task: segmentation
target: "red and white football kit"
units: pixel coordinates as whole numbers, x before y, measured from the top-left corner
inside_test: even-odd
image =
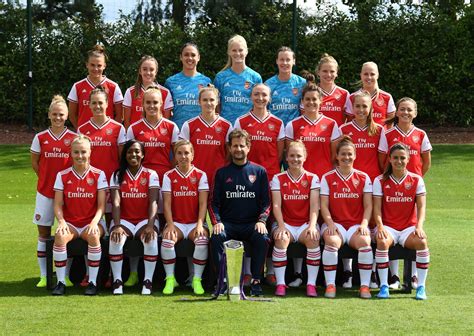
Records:
[[[205,191],[209,191],[206,173],[194,167],[187,173],[184,174],[177,168],[171,170],[166,173],[163,179],[162,193],[171,193],[171,208],[173,216],[173,221],[182,224],[195,224],[197,221],[199,213],[199,192]]]
[[[124,96],[123,103],[124,107],[130,108],[130,119],[129,123],[131,124],[142,119],[143,115],[143,108],[142,103],[143,95],[146,90],[145,87],[141,86],[138,96],[136,96],[135,85],[127,89]],[[162,115],[166,109],[167,110],[172,109],[174,106],[171,94],[169,90],[163,86],[157,83],[152,84],[157,87],[161,90],[162,100],[163,104],[162,104],[161,109]]]
[[[286,138],[290,140],[300,140],[305,144],[308,155],[308,157],[304,165],[305,169],[320,176],[333,169],[333,164],[331,161],[331,142],[338,140],[341,136],[341,133],[335,121],[322,115],[314,122],[305,116],[299,117],[288,123],[286,127]]]
[[[90,163],[95,167],[105,172],[107,180],[109,180],[114,171],[118,169],[119,165],[119,145],[123,145],[126,141],[126,136],[125,129],[121,124],[110,118],[103,125],[97,125],[92,118],[90,120],[82,125],[78,129],[78,133],[88,136],[91,140],[91,152]]]
[[[179,140],[178,139],[179,130],[175,123],[164,118],[160,118],[162,119],[153,127],[146,119],[142,119],[131,125],[127,131],[127,140],[135,139],[144,143],[145,149],[145,156],[142,165],[157,172],[161,183],[165,173],[171,169],[170,155],[172,144]]]
[[[250,151],[248,155],[249,160],[263,166],[267,171],[267,175],[270,182],[274,175],[280,173],[280,160],[278,156],[278,151],[277,142],[285,140],[285,132],[283,123],[279,118],[269,113],[266,118],[261,120],[250,111],[250,112],[238,118],[235,123],[234,127],[235,129],[239,128],[245,130],[249,133],[251,141]]]
[[[280,173],[274,176],[271,182],[271,191],[279,191],[281,195],[281,206],[283,217],[285,224],[298,227],[309,222],[310,206],[310,196],[311,190],[319,190],[320,186],[318,177],[314,174],[304,171],[296,180],[287,172]]]
[[[391,176],[384,182],[382,174],[374,180],[373,193],[373,197],[382,197],[382,220],[383,224],[396,230],[401,231],[411,226],[415,226],[417,223],[416,197],[422,195],[426,194],[425,184],[421,176],[408,172],[404,177],[398,180]]]
[[[338,86],[334,86],[330,92],[321,89],[322,95],[322,100],[320,108],[320,113],[336,121],[338,126],[342,125],[346,119],[346,115],[348,110],[349,110],[347,106],[351,104],[348,91]]]
[[[56,179],[54,186],[54,191],[63,191],[63,215],[66,222],[78,228],[84,228],[90,223],[96,214],[98,205],[97,203],[98,191],[108,189],[108,184],[104,172],[91,166],[81,176],[71,167],[58,173]]]
[[[396,111],[395,103],[392,97],[389,93],[382,90],[379,90],[373,93],[371,97],[372,101],[373,113],[373,121],[379,124],[384,125],[386,119],[388,114]],[[359,93],[364,90],[360,89],[350,95],[350,99],[351,103],[349,104],[350,108],[347,111],[348,114],[353,114],[352,107],[354,100],[355,95],[359,94]]]
[[[410,158],[407,167],[409,171],[419,175],[422,175],[423,162],[422,161],[421,154],[431,151],[432,147],[427,135],[426,132],[414,126],[411,129],[408,133],[403,132],[396,124],[394,127],[385,131],[385,139],[381,139],[378,150],[384,154],[388,154],[391,147],[395,144],[400,142],[403,143],[409,147]]]
[[[194,150],[194,157],[193,164],[198,168],[204,171],[207,175],[210,188],[212,190],[215,172],[220,168],[227,164],[226,153],[226,143],[229,135],[232,130],[232,125],[226,120],[221,117],[219,117],[209,125],[200,115],[185,122],[182,127],[179,137],[188,140],[193,144]]]
[[[100,85],[107,92],[109,104],[105,113],[114,120],[115,115],[114,110],[114,105],[123,102],[123,97],[119,85],[105,77],[98,85],[95,85],[87,78],[75,83],[72,88],[67,98],[71,102],[78,104],[77,111],[77,127],[78,127],[87,122],[92,116],[92,112],[89,106],[89,99],[91,91]]]
[[[376,135],[369,136],[368,131],[368,125],[362,128],[354,121],[346,123],[340,127],[342,134],[350,136],[356,148],[356,159],[354,162],[354,168],[362,171],[368,174],[371,180],[383,173],[382,172],[379,166],[378,157],[378,150],[381,139],[385,137],[384,130],[382,126],[376,123],[377,131]]]

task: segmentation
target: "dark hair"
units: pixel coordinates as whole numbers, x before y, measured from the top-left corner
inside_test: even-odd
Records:
[[[103,45],[97,44],[92,48],[92,49],[87,52],[87,61],[89,61],[89,58],[94,57],[99,57],[103,56],[106,63],[108,60],[108,58],[106,53],[105,52],[105,48]]]
[[[305,80],[306,78],[307,84],[313,83],[313,85],[316,81],[316,75],[311,72],[307,70],[303,70],[301,73],[301,75]]]
[[[193,43],[195,42],[189,41],[191,42],[186,42],[182,47],[180,51],[180,55],[181,55],[184,49],[189,46],[192,47],[194,47],[197,51],[199,55],[200,53],[199,49],[197,45],[197,44]]]
[[[322,100],[322,96],[321,89],[313,82],[308,82],[305,86],[302,91],[302,96],[301,94],[302,99],[302,101],[306,94],[306,93],[311,92],[317,92],[320,100]]]
[[[140,71],[142,64],[146,61],[150,60],[154,62],[156,66],[156,71],[158,74],[158,69],[159,65],[157,59],[152,56],[148,55],[144,55],[140,60],[138,67],[138,72],[136,81],[134,85],[134,98],[138,98],[140,95],[141,91],[141,87],[143,83],[142,77],[140,73]]]
[[[249,133],[245,130],[244,130],[237,128],[236,128],[229,134],[228,139],[229,147],[232,143],[232,140],[235,138],[241,138],[245,139],[246,145],[249,146],[250,146],[251,142]]]
[[[338,154],[341,148],[347,146],[353,147],[355,151],[356,149],[351,137],[347,135],[343,135],[341,140],[338,143],[336,147],[336,154]]]
[[[295,54],[293,50],[289,47],[285,46],[280,47],[277,51],[277,59],[280,52],[291,52],[293,56],[293,59],[295,59]]]
[[[398,110],[401,103],[405,102],[409,102],[413,104],[416,113],[418,112],[417,109],[417,104],[415,100],[409,97],[402,97],[404,98],[400,98],[396,103],[396,111],[394,117],[385,121],[385,125],[394,126],[398,124],[399,123],[399,119],[397,115],[396,114]]]
[[[120,185],[123,181],[127,168],[128,170],[127,153],[128,151],[131,146],[137,143],[139,144],[144,158],[145,154],[145,147],[143,143],[143,142],[134,139],[130,139],[132,140],[129,140],[124,144],[123,149],[121,153],[119,164],[119,168],[115,171],[113,175],[117,180],[119,184]]]
[[[102,87],[100,84],[99,86],[97,86],[90,92],[89,96],[89,100],[90,102],[91,98],[93,95],[102,94],[105,96],[106,102],[108,102],[108,91],[106,87]]]
[[[389,152],[389,158],[395,150],[404,150],[408,155],[409,156],[410,155],[409,150],[409,148],[404,144],[400,142],[398,142],[391,146]],[[384,181],[388,179],[392,173],[393,171],[392,165],[389,163],[386,167],[383,173],[383,179]]]

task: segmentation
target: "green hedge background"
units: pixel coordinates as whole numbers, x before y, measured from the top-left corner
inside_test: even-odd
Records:
[[[395,10],[393,6],[377,5],[366,20],[359,20],[353,15],[341,12],[334,8],[321,8],[315,17],[299,11],[297,38],[297,74],[305,69],[313,71],[322,53],[327,52],[338,60],[340,67],[337,83],[351,92],[355,90],[362,63],[369,60],[378,63],[380,72],[379,86],[391,93],[395,100],[408,95],[419,103],[418,124],[470,126],[473,122],[474,90],[474,9],[467,5],[454,19],[429,6],[400,6]],[[38,21],[33,24],[33,121],[35,126],[47,125],[46,112],[52,96],[57,93],[67,96],[72,84],[86,76],[85,53],[97,42],[103,43],[109,56],[106,75],[119,84],[123,92],[135,82],[138,60],[145,54],[154,55],[160,63],[158,80],[161,84],[169,76],[180,71],[179,52],[184,42],[194,40],[200,48],[201,56],[199,71],[212,78],[226,63],[227,38],[236,33],[243,35],[247,40],[249,47],[248,65],[260,73],[265,80],[276,72],[276,50],[283,45],[291,46],[291,6],[282,4],[266,4],[251,15],[244,17],[232,8],[224,8],[216,18],[201,17],[183,29],[169,21],[155,25],[139,22],[131,15],[122,15],[118,21],[106,24],[100,17],[90,24],[72,18],[47,25]],[[26,9],[10,4],[0,4],[0,121],[24,123],[27,117]]]

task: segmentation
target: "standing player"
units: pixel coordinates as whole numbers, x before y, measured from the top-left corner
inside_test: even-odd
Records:
[[[135,139],[144,143],[147,154],[143,160],[143,166],[156,172],[160,180],[160,184],[162,185],[164,175],[172,166],[170,159],[171,148],[178,139],[178,127],[170,120],[163,118],[161,113],[162,99],[160,88],[152,86],[145,91],[143,97],[144,118],[131,125],[127,131],[127,140]],[[127,287],[132,286],[138,283],[138,258],[130,258],[130,277],[124,285]],[[160,222],[164,223],[162,198],[160,194],[158,205],[158,214],[160,218]]]
[[[335,169],[325,174],[321,180],[321,212],[324,223],[321,229],[325,244],[323,255],[324,272],[327,286],[325,296],[333,299],[336,295],[335,281],[338,258],[338,251],[343,244],[347,244],[352,248],[358,250],[358,264],[361,282],[360,297],[366,299],[371,297],[369,286],[373,259],[370,232],[368,226],[372,213],[372,182],[367,174],[352,167],[356,157],[356,147],[347,135],[337,144],[336,157],[338,164]]]
[[[160,89],[163,103],[161,107],[161,112],[165,118],[169,119],[172,113],[173,107],[173,100],[169,90],[156,82],[156,77],[158,70],[158,61],[153,57],[148,55],[144,55],[139,62],[137,79],[134,85],[126,90],[123,102],[124,121],[124,125],[126,129],[132,124],[143,118],[143,108],[142,101],[143,95],[146,89],[151,86],[155,86]]]
[[[306,292],[307,296],[312,297],[317,296],[316,281],[319,269],[321,255],[319,244],[319,233],[317,225],[317,220],[319,208],[319,178],[315,175],[304,170],[303,165],[307,157],[305,146],[301,141],[291,141],[288,146],[287,153],[288,171],[275,175],[271,183],[273,211],[276,221],[274,225],[273,234],[275,244],[272,255],[277,283],[275,295],[280,296],[286,296],[285,274],[287,261],[286,251],[290,242],[299,242],[305,245],[307,250],[306,261],[308,273]]]
[[[248,53],[246,40],[241,35],[234,35],[228,42],[228,47],[227,51],[228,57],[227,63],[221,71],[216,76],[214,80],[214,84],[221,94],[220,105],[220,115],[233,124],[238,117],[246,113],[251,109],[252,105],[250,98],[251,90],[255,84],[262,83],[262,78],[257,72],[246,66],[245,60]]]
[[[88,250],[89,284],[85,291],[85,295],[97,295],[97,289],[96,280],[102,254],[100,240],[105,231],[105,224],[102,219],[105,206],[105,190],[109,187],[104,173],[90,165],[91,145],[90,140],[83,135],[79,135],[71,142],[71,153],[73,166],[58,173],[54,186],[55,193],[54,204],[54,210],[58,223],[54,241],[53,252],[58,283],[51,293],[55,295],[63,295],[65,291],[65,281],[67,258],[67,243],[75,239],[80,238],[88,242]]]
[[[299,117],[286,125],[286,137],[288,141],[295,140],[300,140],[304,143],[308,153],[308,158],[304,166],[306,170],[320,176],[333,169],[333,165],[336,145],[341,135],[340,131],[335,121],[325,116],[320,113],[321,97],[320,89],[314,83],[310,83],[305,86],[302,95],[302,100],[304,111],[303,116]]]
[[[320,108],[320,112],[324,115],[336,121],[339,127],[345,122],[347,116],[347,112],[350,108],[349,92],[335,84],[335,79],[337,78],[339,69],[338,63],[335,58],[325,53],[321,57],[316,70],[316,73],[319,78],[319,87],[321,88],[322,96],[322,102]]]
[[[351,103],[353,103],[354,96],[361,91],[366,91],[370,93],[373,104],[373,118],[375,122],[384,125],[385,121],[393,118],[395,111],[395,105],[392,97],[389,93],[384,91],[379,88],[378,84],[379,72],[377,64],[373,62],[367,62],[362,65],[361,74],[360,73],[361,78],[360,82],[362,86],[359,90],[351,94],[350,97]],[[352,108],[352,104],[349,103],[347,112],[349,115],[353,115]]]
[[[135,140],[130,140],[125,143],[120,160],[120,168],[112,175],[110,182],[113,208],[113,223],[110,236],[109,253],[110,263],[114,278],[113,289],[113,295],[123,295],[122,269],[123,257],[123,248],[128,237],[132,239],[137,238],[142,241],[144,248],[144,267],[145,271],[142,291],[142,295],[151,295],[153,276],[158,256],[158,222],[156,218],[158,191],[160,186],[157,174],[153,170],[143,167],[142,163],[145,153],[143,143]]]
[[[250,136],[245,130],[235,129],[229,134],[229,149],[232,161],[229,165],[219,169],[216,174],[215,179],[212,206],[210,210],[210,216],[213,226],[213,234],[211,238],[211,249],[215,267],[219,267],[224,251],[224,242],[231,239],[235,239],[249,242],[252,248],[252,256],[251,271],[253,278],[251,282],[251,294],[257,296],[262,294],[261,279],[268,243],[266,224],[270,209],[270,203],[268,179],[264,168],[248,161],[247,157],[250,150]]]
[[[212,86],[200,89],[198,98],[201,110],[199,116],[192,118],[184,123],[180,133],[180,138],[188,140],[192,143],[194,150],[194,159],[193,164],[199,169],[203,170],[207,174],[210,191],[212,191],[215,172],[226,164],[227,160],[227,155],[226,140],[232,129],[231,124],[216,113],[219,96],[218,90]]]
[[[209,191],[206,174],[192,165],[194,154],[193,145],[187,140],[179,140],[174,146],[174,153],[178,164],[174,169],[166,173],[163,180],[164,213],[166,220],[161,247],[162,260],[166,274],[166,283],[163,290],[163,294],[172,294],[177,283],[174,276],[174,271],[176,259],[175,244],[183,239],[192,239],[195,246],[193,257],[194,268],[192,286],[194,293],[200,295],[205,293],[201,283],[202,275],[207,262],[208,254],[209,233],[205,221]]]
[[[385,138],[383,126],[375,123],[372,117],[373,113],[372,100],[368,92],[362,91],[354,96],[352,109],[354,117],[352,121],[346,123],[340,127],[342,134],[350,136],[356,148],[357,155],[353,165],[355,169],[367,173],[372,181],[383,172],[383,167],[380,163],[378,157],[378,149],[381,138]],[[343,281],[343,288],[352,288],[352,259],[344,258],[343,261],[344,268]],[[375,263],[371,279],[371,288],[377,288]],[[369,226],[372,236],[375,231],[375,223],[371,219]]]
[[[70,145],[76,134],[70,131],[65,127],[65,123],[68,117],[68,109],[65,100],[61,95],[54,96],[49,107],[48,116],[52,125],[47,129],[35,135],[30,149],[31,153],[31,164],[33,169],[38,177],[36,200],[35,213],[33,223],[37,225],[38,231],[37,256],[40,272],[40,279],[36,286],[43,289],[47,285],[46,276],[46,240],[50,238],[51,234],[51,228],[54,223],[54,192],[53,188],[55,178],[58,172],[66,168],[71,165],[70,152]],[[68,287],[74,285],[70,282],[69,277],[65,277],[65,283]]]
[[[300,106],[302,90],[306,83],[304,78],[292,73],[293,66],[295,65],[295,54],[290,48],[285,46],[278,49],[276,63],[278,67],[278,73],[266,81],[265,84],[269,86],[272,92],[271,101],[268,107],[271,113],[281,119],[285,125],[290,121],[300,116]]]
[[[398,142],[404,143],[410,149],[410,159],[407,166],[408,171],[412,172],[418,175],[424,176],[430,168],[431,164],[431,152],[432,148],[426,132],[414,126],[413,120],[417,115],[417,104],[412,98],[404,97],[399,100],[396,105],[397,107],[396,115],[393,120],[395,126],[387,130],[378,148],[380,154],[379,158],[382,166],[386,164],[389,148]],[[398,288],[400,283],[398,275],[398,260],[391,260],[390,265],[391,277],[389,282],[391,288]],[[413,261],[412,272],[412,287],[416,288],[417,284],[417,279],[415,263]]]
[[[122,121],[122,106],[123,96],[118,84],[108,79],[103,73],[106,67],[107,58],[104,47],[100,45],[96,45],[93,49],[88,52],[87,57],[86,67],[88,71],[88,76],[84,79],[74,84],[68,96],[69,106],[69,118],[74,128],[77,128],[86,122],[92,117],[92,113],[90,109],[89,99],[91,91],[98,86],[104,88],[108,95],[109,105],[106,114],[110,117],[121,123]]]
[[[191,42],[186,42],[181,50],[180,57],[182,64],[182,71],[170,77],[166,80],[164,85],[171,91],[174,105],[174,109],[172,119],[177,125],[181,129],[184,122],[198,116],[201,111],[198,97],[200,88],[207,86],[212,81],[197,71],[197,66],[200,60],[200,54],[197,45]]]
[[[377,226],[376,240],[377,244],[377,250],[375,256],[381,286],[378,298],[389,298],[388,277],[389,247],[395,244],[399,244],[403,247],[416,250],[416,265],[418,276],[418,285],[416,291],[416,299],[423,300],[427,298],[425,290],[425,282],[427,275],[430,258],[426,235],[423,228],[426,210],[426,191],[424,182],[422,177],[407,170],[410,157],[409,149],[403,143],[397,143],[390,148],[389,155],[389,164],[383,174],[375,179],[373,191],[374,215]]]

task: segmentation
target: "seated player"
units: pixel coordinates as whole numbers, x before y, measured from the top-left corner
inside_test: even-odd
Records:
[[[57,286],[52,290],[52,295],[63,295],[65,291],[65,281],[67,258],[67,243],[79,237],[88,242],[88,250],[89,284],[85,291],[85,295],[97,295],[97,289],[96,280],[102,254],[100,239],[105,233],[105,223],[102,218],[105,210],[105,194],[108,186],[104,172],[90,166],[91,142],[86,136],[80,135],[71,142],[71,155],[73,162],[73,166],[58,173],[54,186],[55,193],[54,204],[54,211],[58,222],[53,249],[53,256],[55,263],[57,279]]]
[[[125,144],[121,155],[119,169],[112,175],[110,183],[112,202],[112,209],[113,221],[111,227],[109,250],[109,258],[114,279],[113,288],[113,295],[123,294],[122,270],[123,256],[123,248],[127,239],[139,238],[142,242],[144,247],[144,266],[145,272],[142,291],[142,295],[151,295],[153,276],[158,256],[158,248],[157,233],[159,229],[156,217],[158,193],[160,185],[156,172],[141,165],[145,154],[144,144],[136,140],[129,140]]]
[[[177,167],[164,174],[162,191],[163,197],[164,213],[166,221],[166,225],[163,231],[163,237],[161,248],[162,260],[166,274],[166,283],[162,293],[169,295],[173,293],[177,283],[174,276],[174,271],[176,260],[175,244],[183,239],[192,239],[195,245],[193,257],[194,275],[192,282],[194,293],[200,295],[204,293],[201,280],[208,256],[209,231],[205,222],[209,189],[206,174],[192,165],[194,154],[193,145],[187,140],[179,140],[174,146],[174,153],[177,163]]]

